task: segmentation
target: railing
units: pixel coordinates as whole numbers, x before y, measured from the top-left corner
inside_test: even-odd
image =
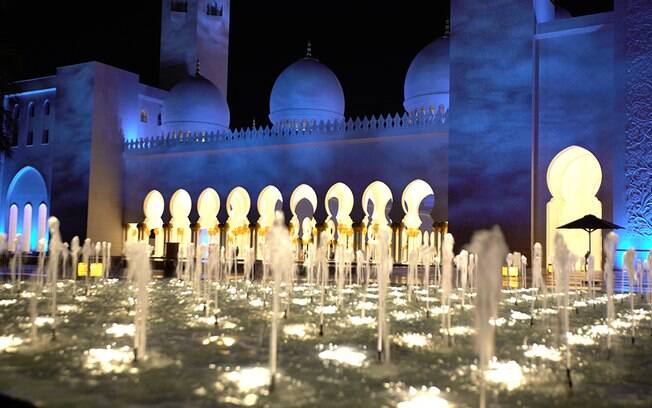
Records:
[[[348,139],[405,134],[409,132],[434,131],[444,132],[448,131],[448,115],[442,115],[434,113],[424,113],[417,115],[410,115],[406,113],[402,115],[391,115],[367,118],[357,118],[333,122],[329,121],[309,124],[298,123],[293,125],[253,128],[230,129],[219,132],[171,132],[159,136],[125,141],[124,148],[125,152],[143,153],[150,151],[159,153],[166,150],[201,150],[210,147],[225,147],[248,146],[281,143],[296,143],[304,141],[323,141],[343,139]]]

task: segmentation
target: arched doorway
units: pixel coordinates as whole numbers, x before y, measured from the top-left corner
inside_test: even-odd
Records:
[[[145,217],[143,222],[144,226],[144,239],[147,240],[152,232],[154,233],[154,249],[153,256],[158,257],[163,256],[164,243],[162,214],[163,215],[165,205],[163,196],[158,190],[152,190],[146,196],[143,203],[143,209]]]
[[[201,193],[197,201],[197,209],[199,216],[198,224],[199,224],[198,242],[202,244],[215,244],[219,245],[219,234],[218,225],[219,225],[217,217],[220,209],[220,199],[218,193],[212,188],[206,188]]]
[[[554,257],[554,238],[556,233],[560,232],[564,238],[570,251],[582,258],[588,250],[588,241],[586,232],[582,230],[557,230],[557,227],[591,213],[598,217],[602,217],[602,205],[596,196],[602,182],[602,172],[600,164],[595,156],[587,149],[573,145],[562,150],[551,161],[547,171],[547,184],[552,197],[546,206],[546,223],[547,263],[552,264]],[[601,269],[602,243],[602,234],[599,230],[592,233],[591,252],[594,258],[596,267]]]

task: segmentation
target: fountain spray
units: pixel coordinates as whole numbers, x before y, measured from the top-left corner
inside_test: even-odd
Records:
[[[138,361],[147,358],[147,321],[149,309],[149,297],[147,287],[151,278],[151,271],[149,259],[149,251],[147,243],[143,242],[137,242],[135,243],[127,243],[125,252],[127,260],[127,265],[130,275],[134,277],[136,293],[136,303],[134,319],[135,332],[134,337],[134,361]]]
[[[389,283],[389,276],[391,272],[393,262],[389,254],[389,233],[385,230],[381,230],[378,235],[377,240],[378,245],[376,249],[377,259],[378,302],[377,328],[378,330],[377,349],[379,361],[389,362],[389,323],[387,319],[387,304],[386,300]]]
[[[86,265],[85,284],[85,294],[87,297],[89,293],[90,271],[90,260],[92,248],[91,243],[91,238],[86,238],[83,245],[82,250],[82,262]]]
[[[543,295],[544,309],[547,302],[547,298],[546,297],[547,293],[545,281],[543,278],[542,269],[542,245],[538,242],[534,244],[533,250],[532,277],[532,281],[531,285],[535,292],[535,296],[532,297],[531,310],[531,322],[530,320],[531,327],[534,323],[534,310],[536,299],[540,290],[542,290]]]
[[[446,313],[442,315],[442,327],[446,328],[449,345],[451,344],[450,329],[451,325],[450,306],[450,296],[452,289],[452,270],[453,264],[452,264],[454,255],[453,253],[454,239],[452,234],[446,233],[443,240],[442,251],[442,277],[441,288],[442,292],[441,299],[442,307],[446,309]]]
[[[50,217],[48,221],[50,235],[48,269],[47,273],[50,292],[50,313],[53,320],[52,323],[52,340],[56,340],[57,318],[57,284],[59,260],[63,247],[59,230],[59,220],[55,217]]]
[[[631,248],[627,250],[623,258],[623,263],[627,271],[629,290],[630,310],[632,318],[631,325],[632,330],[631,337],[631,341],[633,345],[635,342],[635,332],[636,328],[634,316],[634,288],[636,284],[636,271],[634,266],[634,262],[636,254],[635,249]]]
[[[475,302],[476,350],[478,354],[481,386],[479,404],[481,408],[486,407],[486,385],[485,376],[489,368],[489,364],[494,355],[495,339],[495,326],[489,321],[497,319],[498,313],[498,307],[500,295],[501,275],[500,271],[503,261],[508,250],[501,229],[497,226],[489,230],[475,232],[470,243],[470,250],[483,261],[477,264],[477,292]]]
[[[618,235],[611,231],[604,240],[604,247],[605,258],[604,271],[606,284],[607,298],[607,357],[609,360],[611,353],[611,327],[615,314],[613,299],[613,276],[614,258],[617,242],[618,244]]]
[[[270,392],[274,391],[276,382],[277,372],[277,359],[278,347],[277,343],[278,329],[279,299],[282,276],[283,272],[288,270],[293,267],[292,246],[289,232],[283,222],[283,216],[281,212],[277,212],[275,223],[269,232],[267,237],[267,241],[271,248],[270,266],[272,271],[273,281],[272,320],[270,339]]]
[[[561,316],[562,326],[564,333],[564,338],[566,342],[566,371],[569,388],[573,387],[571,372],[571,353],[570,344],[568,340],[570,332],[568,311],[569,305],[569,277],[572,267],[575,263],[574,258],[568,249],[561,233],[556,233],[554,242],[555,246],[554,263],[555,273],[555,277],[557,281],[557,288],[562,290],[562,298],[560,304],[558,295],[558,312],[561,311]]]

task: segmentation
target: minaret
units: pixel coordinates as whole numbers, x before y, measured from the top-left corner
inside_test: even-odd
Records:
[[[165,89],[169,89],[177,83],[196,73],[196,63],[201,60],[201,65],[202,76],[210,80],[226,95],[227,91],[230,6],[230,0],[163,0],[162,9],[160,63],[160,86]]]

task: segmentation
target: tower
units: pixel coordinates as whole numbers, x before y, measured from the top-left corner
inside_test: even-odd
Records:
[[[162,88],[169,89],[174,85],[187,77],[195,74],[197,60],[201,61],[201,74],[219,88],[226,96],[227,90],[230,6],[230,0],[163,0],[161,29],[160,70],[160,84]]]

